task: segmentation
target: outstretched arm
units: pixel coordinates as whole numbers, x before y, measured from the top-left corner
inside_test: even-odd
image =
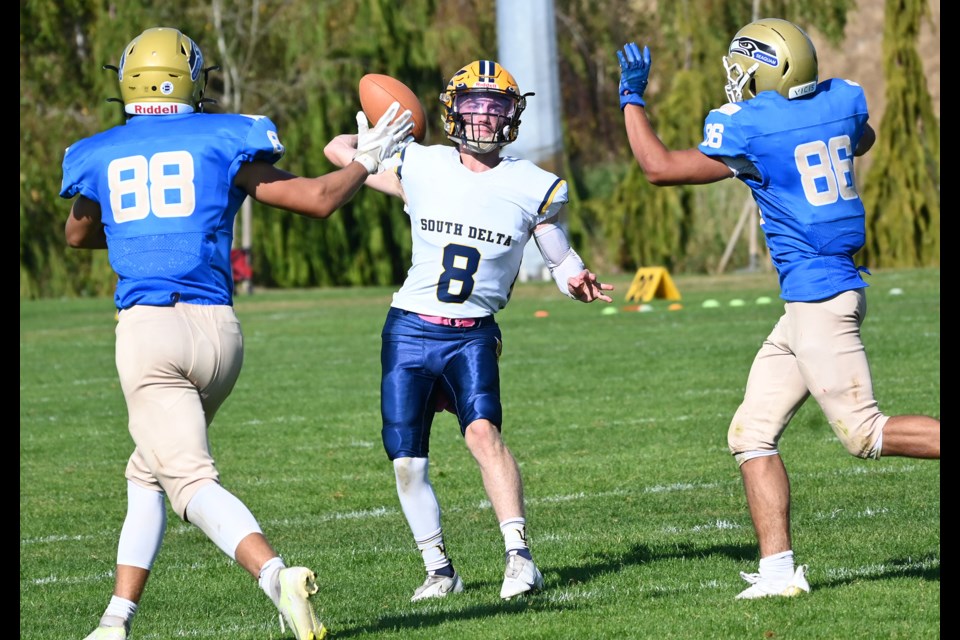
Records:
[[[352,162],[343,168],[321,176],[312,178],[297,176],[266,162],[257,161],[243,164],[235,177],[235,184],[259,202],[312,218],[325,219],[350,200],[363,184],[369,174],[361,163]]]
[[[357,142],[358,136],[354,134],[342,134],[332,139],[324,148],[324,153],[328,160],[336,166],[341,167],[345,166],[351,162],[354,155],[357,151]],[[402,185],[395,171],[389,168],[379,173],[371,175],[366,179],[365,184],[371,188],[384,193],[405,199]],[[393,159],[387,159],[387,164],[391,163]]]
[[[352,137],[349,158],[337,156],[338,170],[315,178],[300,177],[277,168],[267,162],[253,162],[242,165],[235,179],[235,184],[260,202],[291,211],[312,218],[326,218],[351,199],[369,177],[380,173],[384,161],[391,157],[398,144],[407,139],[413,127],[409,109],[398,116],[400,105],[395,101],[371,130],[362,111],[357,114],[358,134]]]
[[[619,90],[620,105],[623,110],[627,135],[634,156],[649,181],[658,186],[685,184],[705,184],[732,177],[734,172],[721,161],[705,155],[695,148],[675,151],[667,148],[655,133],[645,111],[646,105],[643,95],[646,88],[651,64],[651,55],[647,46],[641,53],[636,43],[628,43],[617,55],[621,70]]]
[[[613,285],[599,282],[595,274],[588,270],[577,253],[572,249],[562,228],[550,221],[537,226],[534,232],[534,238],[544,260],[562,293],[574,299],[589,303],[598,299],[607,302],[612,302],[612,298],[604,292],[614,289]]]
[[[695,148],[680,150],[669,150],[655,133],[647,117],[644,107],[629,105],[623,110],[628,139],[635,158],[649,181],[658,186],[685,184],[706,184],[733,177],[734,173],[725,163],[704,154]]]

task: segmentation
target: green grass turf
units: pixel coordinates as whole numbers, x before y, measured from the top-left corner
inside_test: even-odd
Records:
[[[797,639],[832,638],[940,638],[940,462],[895,458],[867,462],[848,456],[811,400],[800,410],[780,444],[793,484],[793,534],[797,562],[808,563],[812,592],[803,598],[734,601],[745,584],[737,573],[756,571],[757,549],[736,466],[726,449],[726,428],[739,401],[753,354],[782,311],[773,274],[675,278],[684,308],[669,312],[667,300],[654,299],[648,313],[624,310],[631,276],[615,278],[615,315],[562,298],[552,283],[517,284],[511,304],[497,316],[504,332],[502,364],[504,436],[523,469],[532,549],[547,582],[544,593],[514,602],[499,600],[504,546],[476,468],[449,413],[437,417],[432,440],[431,477],[440,498],[448,549],[467,585],[464,594],[438,601],[408,602],[422,578],[422,565],[397,502],[392,473],[379,439],[379,334],[392,289],[257,291],[236,301],[246,340],[246,361],[239,383],[210,430],[223,484],[248,504],[288,564],[314,567],[322,583],[315,605],[334,638],[474,639],[641,638]],[[131,448],[114,362],[112,300],[20,301],[20,639],[82,638],[94,627],[110,596],[117,538],[125,510],[124,465]],[[133,640],[188,638],[283,639],[274,610],[252,579],[195,529],[170,514],[165,542],[133,628]],[[863,333],[881,409],[888,413],[940,413],[940,270],[879,271],[872,276]]]

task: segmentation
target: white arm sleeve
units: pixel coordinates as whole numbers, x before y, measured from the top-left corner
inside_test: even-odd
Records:
[[[585,267],[580,257],[570,245],[562,228],[552,223],[538,226],[534,233],[534,238],[546,265],[549,269],[559,289],[564,295],[573,298],[569,290],[568,282],[569,278],[578,275]]]

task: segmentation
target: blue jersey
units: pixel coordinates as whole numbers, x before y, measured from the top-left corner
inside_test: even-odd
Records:
[[[815,301],[829,298],[841,292],[867,286],[852,258],[865,243],[865,211],[854,181],[854,154],[869,117],[863,89],[851,81],[833,79],[821,82],[814,94],[789,101],[774,91],[766,91],[747,101],[727,104],[708,113],[704,127],[704,139],[698,148],[703,154],[721,159],[738,168],[744,159],[753,167],[737,175],[750,189],[760,209],[761,223],[773,263],[779,275],[782,298],[788,301]]]
[[[191,113],[182,115],[138,116],[121,125],[82,140],[69,147],[64,154],[61,197],[70,198],[80,194],[100,204],[110,263],[118,278],[115,299],[118,310],[138,305],[167,306],[181,302],[210,305],[231,305],[233,300],[233,282],[230,256],[235,216],[247,194],[233,184],[241,163],[259,160],[275,163],[285,152],[270,118],[244,115]]]

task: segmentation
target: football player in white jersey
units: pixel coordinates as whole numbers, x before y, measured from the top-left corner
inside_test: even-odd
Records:
[[[428,474],[429,436],[435,412],[442,407],[456,414],[466,445],[476,460],[505,542],[506,566],[500,597],[507,599],[543,588],[543,577],[533,561],[527,540],[522,481],[517,463],[501,437],[502,417],[498,361],[501,351],[501,332],[493,316],[506,305],[519,273],[524,247],[532,235],[562,293],[576,300],[613,302],[606,292],[614,288],[586,269],[557,223],[560,210],[567,201],[566,181],[526,160],[500,154],[500,149],[515,140],[526,101],[511,73],[494,61],[477,59],[456,72],[441,95],[443,131],[457,146],[408,143],[397,157],[396,167],[367,177],[366,185],[402,199],[411,221],[412,263],[402,287],[395,294],[382,332],[381,383],[382,443],[393,464],[400,503],[424,562],[427,578],[413,593],[413,601],[460,592],[464,586],[448,555],[441,526],[440,508]],[[344,166],[356,152],[356,135],[336,137],[324,151],[337,166]]]
[[[318,640],[326,634],[308,599],[317,589],[314,572],[306,567],[286,567],[245,504],[223,487],[208,443],[208,428],[239,377],[243,359],[243,335],[234,309],[230,259],[234,217],[246,196],[311,218],[326,219],[354,194],[412,128],[409,111],[393,122],[399,106],[395,104],[372,130],[361,125],[360,148],[341,170],[315,178],[295,176],[274,165],[286,152],[269,117],[202,113],[205,72],[200,48],[176,28],[149,28],[126,45],[117,68],[127,122],[72,144],[64,154],[61,197],[73,199],[64,233],[69,247],[106,250],[118,278],[115,301],[119,316],[116,331],[116,364],[128,411],[128,430],[136,446],[126,466],[128,512],[119,539],[113,595],[98,625],[84,640],[126,640],[166,529],[166,499],[179,517],[201,529],[224,553],[248,571],[279,610],[282,622],[298,640]]]

